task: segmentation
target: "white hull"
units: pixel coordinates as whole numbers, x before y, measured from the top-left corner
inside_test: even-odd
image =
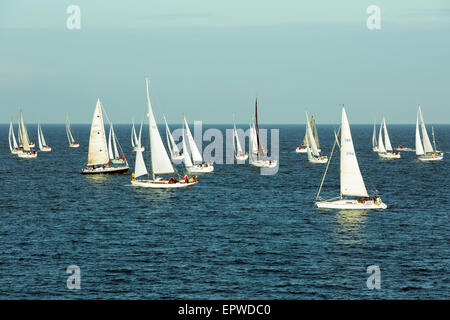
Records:
[[[75,143],[69,144],[70,149],[71,148],[78,148],[79,146],[79,144],[74,142]]]
[[[382,159],[400,159],[401,157],[400,153],[399,152],[397,153],[378,153],[379,158]]]
[[[306,147],[297,147],[296,149],[296,153],[307,153],[307,151]]]
[[[325,156],[320,156],[322,157],[318,158],[313,157],[312,159],[309,159],[307,160],[311,163],[318,164],[323,164],[328,162],[328,158]]]
[[[214,166],[212,165],[205,166],[201,165],[194,165],[194,166],[186,168],[189,173],[209,173],[214,171]]]
[[[84,174],[102,174],[121,173],[125,173],[129,168],[128,166],[116,167],[112,167],[104,166],[106,167],[101,166],[94,169],[93,167],[89,167],[83,168],[81,173]]]
[[[405,147],[395,147],[397,148],[393,148],[397,151],[401,151],[410,152],[414,152],[415,150],[411,148]]]
[[[134,147],[133,150],[135,152],[139,151],[138,150],[138,147]],[[145,146],[141,146],[141,150],[144,151],[145,151]]]
[[[12,150],[11,149],[11,154],[12,154],[16,155],[22,152],[20,149],[14,150],[16,149]]]
[[[37,158],[37,152],[32,153],[28,152],[20,152],[16,154],[19,156],[17,157],[27,159]]]
[[[423,162],[438,161],[443,160],[443,156],[441,153],[440,155],[436,155],[434,156],[430,155],[426,155],[420,156],[418,158],[419,161]]]
[[[169,183],[169,180],[166,180],[159,179],[155,180],[137,180],[131,181],[132,185],[138,187],[150,188],[165,189],[180,188],[187,187],[195,185],[199,181],[189,182],[187,183],[183,181],[184,182]]]
[[[248,158],[248,154],[243,154],[245,155],[236,155],[235,158],[237,161],[246,161]]]
[[[251,162],[251,165],[256,167],[265,168],[273,168],[277,166],[277,161],[275,160],[255,160]]]
[[[42,152],[49,152],[53,149],[49,146],[47,146],[42,148],[39,150]]]
[[[346,199],[331,201],[320,201],[315,203],[318,208],[330,209],[351,210],[379,210],[386,209],[387,206],[379,197],[375,203],[373,200],[362,201],[358,202],[358,200],[346,200]]]

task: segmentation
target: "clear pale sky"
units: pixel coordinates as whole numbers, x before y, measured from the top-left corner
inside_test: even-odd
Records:
[[[450,0],[419,1],[365,0],[332,1],[264,0],[197,0],[123,1],[1,0],[0,5],[0,123],[7,123],[12,116],[16,122],[20,108],[24,113],[26,122],[63,123],[67,111],[73,123],[87,123],[91,121],[97,97],[101,100],[111,120],[116,123],[129,123],[133,117],[139,121],[146,111],[144,76],[150,76],[150,91],[156,117],[160,122],[164,113],[170,123],[180,123],[184,112],[189,121],[202,120],[206,123],[230,123],[234,112],[238,123],[249,123],[253,115],[254,99],[258,96],[261,123],[304,123],[305,111],[315,115],[318,123],[339,123],[339,104],[345,103],[351,123],[371,123],[384,115],[389,123],[415,123],[417,104],[421,103],[426,123],[450,123]],[[374,4],[381,8],[381,30],[370,30],[366,27],[367,7]],[[71,3],[81,8],[81,30],[68,30],[66,9]]]

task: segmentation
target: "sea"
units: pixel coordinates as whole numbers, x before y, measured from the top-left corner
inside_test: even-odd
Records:
[[[383,211],[353,211],[317,210],[313,202],[327,165],[308,163],[306,155],[294,153],[304,136],[305,125],[260,125],[262,129],[279,130],[279,141],[268,143],[269,151],[276,142],[279,148],[279,169],[275,175],[262,175],[260,170],[247,164],[215,164],[214,173],[199,175],[199,183],[193,187],[174,190],[155,190],[132,187],[130,181],[135,159],[130,140],[131,125],[115,125],[115,131],[131,169],[126,175],[80,175],[87,161],[90,125],[72,125],[72,133],[81,146],[77,149],[69,149],[64,124],[42,125],[47,142],[53,149],[50,153],[39,152],[36,159],[20,159],[8,151],[8,124],[1,124],[0,133],[0,299],[397,299],[450,299],[450,227],[449,218],[450,138],[450,125],[435,125],[438,148],[445,152],[443,162],[419,163],[414,152],[401,152],[401,160],[381,160],[371,151],[372,125],[350,125],[360,168],[369,193],[377,192],[389,208]],[[339,152],[336,148],[320,195],[325,198],[339,197]],[[415,125],[389,125],[392,146],[401,145],[414,149]],[[334,142],[334,125],[317,125],[323,154],[329,155]],[[144,126],[145,160],[150,172],[147,131]],[[32,140],[37,141],[37,125],[28,123],[27,128]],[[224,132],[233,125],[204,125],[202,129],[215,128]],[[165,144],[165,131],[161,125],[160,130]],[[184,170],[182,165],[176,167],[181,174]],[[171,125],[172,130],[182,125]]]

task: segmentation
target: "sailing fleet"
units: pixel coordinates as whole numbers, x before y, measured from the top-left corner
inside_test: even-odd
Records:
[[[329,157],[322,155],[315,118],[306,114],[305,134],[301,144],[294,152],[307,155],[308,162],[315,164],[327,164],[314,202],[317,208],[348,210],[378,210],[387,209],[386,205],[378,194],[368,194],[361,171],[359,166],[345,107],[342,105],[340,129],[334,133],[334,143]],[[146,112],[148,121],[151,176],[147,168],[144,156],[145,147],[142,142],[143,118],[137,135],[133,120],[131,134],[131,146],[136,155],[134,169],[131,175],[131,186],[138,187],[163,189],[188,187],[198,184],[197,174],[214,172],[214,163],[206,163],[192,135],[187,118],[183,114],[181,142],[182,150],[177,146],[165,117],[164,117],[167,150],[160,135],[150,99],[149,78],[145,78],[147,105]],[[96,101],[90,131],[87,164],[81,171],[82,174],[101,174],[126,173],[130,168],[114,129],[113,123],[109,120],[99,99]],[[233,143],[234,157],[239,164],[249,160],[249,165],[260,168],[273,168],[279,166],[278,161],[267,156],[268,150],[262,146],[258,121],[258,100],[255,99],[254,121],[249,126],[249,153],[244,151],[233,114]],[[432,143],[429,137],[420,105],[416,117],[415,150],[418,162],[443,161],[443,153],[437,148],[434,127],[432,127]],[[29,136],[22,112],[20,113],[16,139],[12,119],[10,123],[8,137],[10,152],[20,158],[31,159],[37,157],[37,151]],[[378,134],[375,121],[372,136],[372,150],[383,160],[401,159],[400,151],[415,151],[402,146],[392,147],[385,118],[383,116]],[[340,151],[340,185],[339,196],[331,199],[322,199],[321,193],[336,145]],[[53,149],[47,144],[41,124],[37,124],[38,147],[40,152],[49,152]],[[66,114],[66,134],[70,148],[79,148],[79,143],[73,138],[68,114]],[[109,125],[108,136],[105,130],[105,115]],[[183,173],[177,166],[184,165]]]

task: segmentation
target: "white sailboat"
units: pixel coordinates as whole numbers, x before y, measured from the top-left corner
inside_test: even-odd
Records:
[[[74,140],[76,139],[74,139],[70,129],[70,124],[68,114],[66,114],[66,133],[68,140],[70,149],[71,148],[77,148],[79,147],[79,143]]]
[[[36,151],[32,151],[31,148],[27,131],[24,121],[22,112],[20,112],[20,126],[19,131],[21,136],[22,146],[22,151],[17,154],[19,158],[35,158],[37,157],[37,153]]]
[[[210,173],[214,171],[214,167],[213,163],[209,164],[203,162],[203,159],[201,153],[198,148],[192,135],[188,124],[185,116],[184,115],[183,124],[183,140],[186,136],[187,143],[189,150],[183,148],[183,156],[184,164],[188,172],[193,173]],[[192,155],[192,160],[190,159]]]
[[[172,161],[182,161],[184,158],[184,156],[177,146],[171,133],[166,119],[164,115],[164,119],[166,127],[166,133],[167,143],[169,150],[170,156]]]
[[[378,142],[378,156],[382,159],[398,159],[401,157],[399,151],[393,151],[393,150],[387,130],[385,118],[383,116],[382,122],[380,128]],[[384,134],[384,144],[383,141],[382,130]]]
[[[321,156],[317,146],[316,141],[314,137],[310,123],[308,120],[308,115],[306,112],[306,135],[305,133],[306,141],[306,147],[307,151],[308,161],[312,163],[325,163],[329,162],[327,157],[323,155]],[[317,137],[317,132],[316,135]]]
[[[12,120],[10,121],[9,136],[8,136],[10,152],[13,154],[17,154],[21,152],[20,148],[19,148],[15,137]]]
[[[422,114],[420,105],[419,104],[416,125],[416,134],[415,138],[416,152],[417,157],[418,155],[418,160],[423,162],[443,160],[443,154],[439,151],[438,151],[432,146],[429,138],[427,132]],[[421,129],[422,137],[421,139],[419,130],[419,121]]]
[[[126,161],[125,156],[120,156],[119,149],[122,150],[119,142],[118,139],[115,134],[114,128],[112,123],[110,123],[110,128],[108,142],[108,153],[110,161],[113,164],[122,165],[126,163]]]
[[[387,205],[383,203],[380,197],[376,196],[370,197],[366,189],[356,156],[352,138],[350,128],[344,106],[343,105],[342,110],[340,145],[340,197],[328,200],[323,200],[320,196],[321,189],[329,166],[329,162],[324,173],[316,198],[315,204],[319,208],[353,210],[386,209]],[[336,138],[330,157],[331,158],[338,138]],[[345,197],[358,197],[358,199],[344,198]]]
[[[138,140],[142,140],[141,139],[142,130],[143,120],[141,123],[139,134],[139,139],[137,137],[134,123],[134,119],[132,125],[131,139],[131,142],[133,150],[135,153],[137,150],[137,144]],[[140,145],[142,146],[141,147],[142,151],[145,151],[145,146]]]
[[[162,188],[166,189],[171,188],[178,188],[191,186],[196,184],[199,181],[194,177],[190,179],[186,176],[179,180],[179,181],[173,178],[169,179],[165,179],[156,176],[161,175],[176,173],[168,156],[157,127],[150,101],[148,85],[148,78],[146,78],[147,99],[149,124],[150,148],[152,171],[153,180],[135,180],[139,177],[148,174],[143,158],[140,138],[138,141],[136,158],[135,171],[132,175],[132,179],[131,182],[133,186],[152,188]]]
[[[50,152],[52,149],[49,145],[48,146],[44,137],[42,129],[40,123],[38,123],[38,145],[41,152]]]
[[[321,150],[320,145],[318,137],[317,129],[314,117],[315,116],[311,116],[311,119],[309,120],[309,124],[312,130],[314,130],[313,135],[317,148],[317,149],[320,154]],[[303,140],[301,146],[300,146],[296,148],[296,153],[307,153],[307,149],[306,144],[307,135],[306,132]],[[307,122],[308,124],[308,120],[307,118]]]
[[[237,132],[235,120],[233,115],[234,130],[233,128],[233,144],[235,156],[235,159],[238,161],[244,161],[248,159],[248,153],[243,151],[241,144],[239,140],[239,137]]]
[[[251,165],[256,167],[265,168],[273,168],[277,166],[277,160],[265,159],[265,155],[262,146],[260,142],[259,135],[258,119],[257,114],[257,98],[255,101],[255,128],[254,126],[255,131],[254,134],[256,139],[255,139],[257,144],[258,150],[256,158],[255,160],[253,156],[251,160]]]
[[[129,167],[125,157],[122,157],[122,162],[115,166],[110,160],[110,153],[106,141],[102,109],[100,99],[98,99],[94,112],[91,127],[89,145],[87,166],[82,169],[82,174],[98,174],[123,173],[128,171]]]

